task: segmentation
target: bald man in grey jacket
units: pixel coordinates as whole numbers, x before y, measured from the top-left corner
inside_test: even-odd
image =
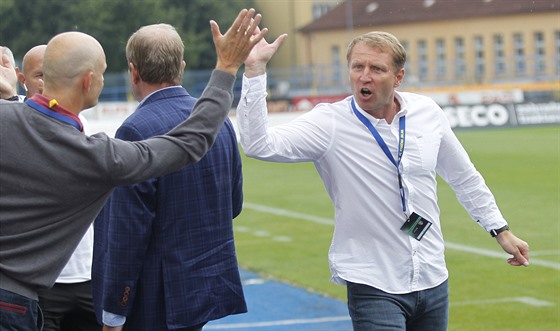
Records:
[[[103,87],[103,74],[106,68],[104,49],[93,37],[79,32],[67,32],[56,36],[48,43],[44,60],[44,92],[22,103],[0,101],[0,330],[41,330],[41,324],[37,302],[37,289],[51,287],[83,235],[102,207],[115,186],[128,185],[171,172],[200,159],[212,144],[232,104],[232,89],[237,71],[254,45],[266,35],[267,29],[252,35],[261,20],[260,14],[243,9],[227,32],[223,36],[216,22],[210,22],[218,60],[207,87],[187,120],[165,135],[138,142],[127,142],[110,138],[104,134],[84,136],[78,113],[95,105]],[[13,68],[4,64],[0,69],[0,79]]]

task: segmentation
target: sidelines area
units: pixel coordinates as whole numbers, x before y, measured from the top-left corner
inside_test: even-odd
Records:
[[[249,312],[245,314],[234,315],[209,323],[203,330],[285,331],[351,331],[352,327],[346,304],[341,301],[313,293],[272,279],[264,278],[259,275],[245,270],[240,270]],[[515,303],[524,305],[528,307],[553,307],[555,303],[531,297],[503,297],[491,299],[473,300],[449,303],[451,307],[500,305],[506,303]],[[267,206],[245,202],[243,207],[264,213],[279,215],[286,217],[299,219],[325,225],[332,225],[334,220]],[[502,252],[473,247],[454,243],[446,243],[446,248],[480,255],[493,258],[502,259],[508,255]],[[269,237],[273,240],[289,241],[292,239],[284,237],[280,238],[270,233],[257,229],[252,229],[238,226],[235,231],[250,232],[259,237]],[[531,264],[559,270],[560,264],[553,262],[532,258]],[[557,255],[559,251],[546,251],[543,255]]]
[[[345,302],[337,295],[338,300],[327,298],[281,282],[241,270],[245,293],[249,308],[248,313],[228,317],[208,324],[204,330],[265,331],[348,331],[352,330]],[[524,326],[513,327],[518,323],[494,322],[495,330],[507,324],[510,329],[529,330],[536,325],[546,325],[551,329],[557,329],[557,317],[558,303],[553,294],[558,291],[557,282],[547,277],[556,273],[550,271],[560,270],[558,246],[540,245],[541,250],[531,250],[531,265],[539,267],[547,279],[531,279],[527,276],[522,276],[527,283],[520,290],[470,295],[464,295],[449,303],[455,314],[456,325],[471,325],[469,320],[464,320],[463,314],[456,311],[469,311],[468,316],[481,316],[481,321],[491,317],[488,312],[506,311],[515,314],[511,320],[516,320]],[[277,215],[284,219],[302,220],[320,225],[321,231],[326,231],[335,224],[332,217],[321,217],[312,212],[308,214],[296,211],[263,204],[252,203],[251,199],[247,199],[244,204],[244,209],[254,211],[253,217],[265,221],[272,215]],[[248,222],[235,224],[235,232],[250,242],[271,242],[282,243],[297,242],[298,238],[289,232],[278,233],[268,225]],[[447,251],[463,252],[484,257],[485,260],[505,259],[508,255],[499,249],[489,249],[478,247],[469,242],[461,240],[454,242],[445,241]],[[301,114],[297,112],[268,117],[271,125],[283,123]],[[89,122],[111,135],[118,125],[114,121],[109,126],[97,119]],[[236,122],[234,114],[231,119],[235,127]],[[548,285],[539,289],[540,283]],[[542,270],[543,266],[549,271]]]
[[[352,329],[345,302],[315,294],[300,288],[249,272],[241,270],[242,279],[249,310],[246,314],[235,315],[209,323],[203,330],[264,331],[351,331]],[[539,319],[549,320],[546,314],[551,311],[557,312],[557,300],[538,291],[525,289],[520,292],[510,292],[498,293],[493,296],[480,295],[470,296],[450,302],[450,307],[455,310],[488,311],[500,310],[503,305],[514,305],[511,311],[525,312],[529,311],[539,314]],[[257,218],[267,219],[267,215],[277,215],[287,219],[296,219],[332,227],[334,223],[332,218],[303,213],[291,210],[253,203],[249,200],[244,202],[244,209],[258,212]],[[297,239],[288,234],[279,235],[267,227],[251,226],[236,223],[235,228],[236,233],[245,233],[257,240],[262,237],[273,242],[291,242]],[[486,249],[463,243],[446,241],[446,250],[460,251],[493,259],[505,259],[507,254],[498,249]],[[556,262],[560,252],[553,246],[539,251],[531,251],[531,265],[542,267],[553,270],[560,270],[560,263]],[[114,135],[114,131],[120,125],[120,121],[101,121],[94,118],[90,123],[93,131],[104,131],[110,135]],[[268,117],[271,125],[283,123],[301,114],[301,112],[292,112]],[[533,320],[533,315],[526,315],[524,321]],[[232,114],[232,123],[236,125],[236,117]],[[470,323],[461,321],[458,325],[467,325]],[[558,290],[552,286],[551,291]],[[515,328],[527,330],[532,328]],[[553,258],[548,260],[547,255]]]
[[[263,278],[256,274],[241,269],[242,279],[249,312],[244,314],[230,316],[223,319],[211,322],[205,326],[203,330],[234,330],[269,331],[318,331],[351,331],[352,328],[346,304],[340,301],[326,297],[270,279]]]
[[[340,301],[309,292],[305,290],[270,279],[265,279],[254,273],[240,270],[249,312],[245,314],[234,315],[208,323],[203,330],[219,330],[272,331],[352,331],[352,326],[345,303]],[[496,299],[476,300],[449,303],[451,307],[492,305],[508,303],[517,303],[535,307],[544,307],[556,305],[554,303],[529,297],[508,297]]]

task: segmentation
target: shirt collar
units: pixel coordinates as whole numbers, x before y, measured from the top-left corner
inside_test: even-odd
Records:
[[[40,94],[36,94],[27,99],[34,102],[38,105],[53,112],[68,118],[76,122],[78,131],[83,132],[83,125],[78,115],[75,114],[67,110],[58,104],[58,102],[54,99],[49,99],[44,96]]]
[[[155,91],[149,94],[141,100],[138,106],[139,107],[143,105],[146,101],[146,100],[156,93],[164,90],[178,88],[182,88],[181,86],[177,85],[173,86],[171,86],[162,88]]]
[[[407,114],[406,103],[400,92],[396,91],[394,91],[394,96],[398,101],[400,105],[400,109],[395,116],[395,120]],[[382,120],[375,117],[374,117],[368,113],[359,106],[357,102],[354,102],[355,106],[357,110],[361,113],[375,126]],[[349,96],[348,99],[351,103],[352,97],[353,96]],[[350,111],[352,111],[351,108],[350,106]]]

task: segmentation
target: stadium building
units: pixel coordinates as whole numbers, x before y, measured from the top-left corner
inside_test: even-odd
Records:
[[[271,62],[269,73],[272,99],[283,103],[279,106],[271,103],[272,110],[283,110],[287,107],[305,110],[319,102],[339,99],[349,93],[347,78],[346,46],[353,37],[372,30],[388,31],[398,37],[407,51],[406,75],[402,89],[431,95],[442,107],[478,107],[476,118],[492,104],[502,105],[501,113],[515,113],[516,108],[528,109],[535,116],[523,117],[528,122],[560,123],[560,103],[560,0],[351,0],[343,1],[321,0],[304,1],[290,0],[278,1],[256,0],[257,7],[264,15],[263,25],[270,29],[270,41],[281,33],[288,33],[289,37]],[[497,123],[507,119],[502,114]]]

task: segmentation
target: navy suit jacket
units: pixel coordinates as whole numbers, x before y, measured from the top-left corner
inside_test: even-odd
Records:
[[[227,119],[220,131],[215,143],[200,161],[179,171],[132,186],[116,188],[94,224],[94,256],[92,276],[95,309],[100,323],[102,309],[115,314],[127,316],[125,329],[137,331],[146,330],[154,331],[189,327],[226,316],[247,311],[240,279],[234,243],[232,220],[242,211],[242,178],[241,163],[236,136],[231,122]],[[116,138],[135,141],[166,133],[190,115],[196,101],[183,87],[173,87],[157,91],[148,97],[117,131]]]

